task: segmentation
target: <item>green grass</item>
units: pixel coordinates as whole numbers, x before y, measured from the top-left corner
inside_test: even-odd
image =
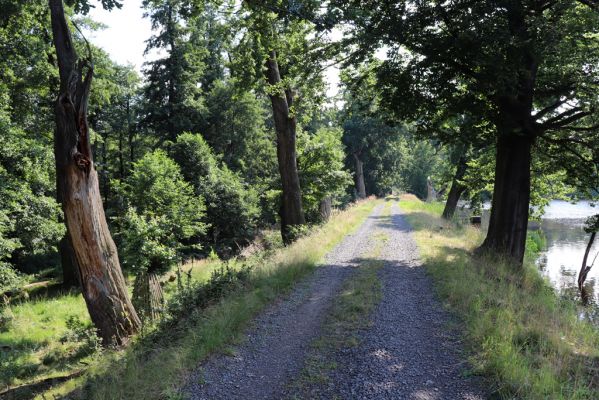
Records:
[[[2,311],[4,315],[10,315],[10,321],[7,325],[6,331],[0,333],[0,344],[3,348],[0,352],[0,388],[15,386],[33,380],[60,375],[81,368],[82,364],[89,356],[89,352],[82,349],[88,344],[82,341],[70,341],[71,330],[67,325],[66,321],[74,318],[85,324],[89,324],[89,318],[83,299],[79,294],[57,294],[52,299],[39,299],[23,302],[9,306]]]
[[[36,382],[47,378],[61,376],[80,370],[93,361],[93,356],[89,341],[79,338],[72,326],[67,326],[67,320],[74,319],[91,330],[91,321],[84,301],[81,295],[75,291],[67,292],[54,290],[47,295],[38,292],[31,300],[19,301],[2,309],[2,316],[8,320],[0,334],[0,389]],[[191,271],[191,277],[194,281],[205,282],[222,263],[217,260],[202,260],[186,264],[182,268],[186,280],[186,271]],[[167,298],[175,292],[176,282],[169,282],[164,286]]]
[[[204,310],[190,310],[188,318],[171,331],[160,332],[160,341],[153,343],[142,340],[136,341],[124,351],[105,352],[88,370],[84,376],[60,385],[45,393],[46,398],[68,394],[70,398],[101,399],[143,399],[178,398],[177,390],[182,383],[182,379],[203,359],[212,352],[223,351],[240,339],[240,334],[256,314],[268,304],[291,289],[296,282],[315,268],[322,257],[349,232],[360,225],[379,201],[365,201],[333,216],[329,222],[286,248],[270,252],[268,257],[253,269],[250,280],[245,289],[234,292]]]
[[[537,250],[544,245],[541,237],[529,237],[527,257],[523,268],[516,268],[492,257],[474,258],[471,251],[483,240],[480,230],[472,227],[461,227],[440,219],[440,206],[427,204],[411,199],[403,199],[400,203],[415,231],[415,237],[428,272],[435,282],[440,295],[450,309],[463,320],[465,341],[472,356],[470,360],[475,372],[488,376],[499,398],[536,399],[599,399],[599,331],[588,323],[579,319],[577,307],[573,302],[559,297],[536,269],[533,262]]]

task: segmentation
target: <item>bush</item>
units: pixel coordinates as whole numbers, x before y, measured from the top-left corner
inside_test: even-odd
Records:
[[[260,212],[258,205],[258,195],[255,190],[244,183],[240,176],[233,172],[215,156],[208,144],[201,135],[197,134],[186,133],[179,136],[176,143],[172,145],[171,152],[175,161],[178,163],[187,182],[191,184],[196,194],[204,197],[206,205],[206,220],[210,226],[207,233],[208,239],[214,248],[221,253],[230,253],[236,251],[238,246],[248,244],[255,234],[256,222]]]
[[[341,140],[342,134],[341,129],[321,128],[314,134],[299,131],[298,138],[298,165],[302,195],[302,200],[306,218],[310,222],[320,222],[321,218],[319,210],[320,203],[326,198],[331,198],[334,204],[345,192],[347,187],[352,184],[351,174],[344,167],[344,147]]]
[[[84,323],[78,316],[69,316],[65,322],[68,331],[60,338],[60,343],[78,343],[79,347],[77,351],[77,358],[93,354],[100,351],[101,347],[101,340],[97,334],[96,328],[90,323]]]
[[[135,164],[132,173],[125,182],[114,184],[128,206],[128,208],[121,220],[121,228],[120,237],[123,242],[122,249],[124,264],[137,272],[147,272],[157,274],[165,273],[176,264],[180,252],[187,248],[200,248],[199,236],[206,231],[206,225],[203,221],[205,207],[202,198],[194,195],[191,186],[184,181],[178,166],[162,151],[158,150],[147,154]]]
[[[165,328],[172,327],[182,320],[186,320],[194,310],[206,308],[209,304],[242,287],[249,281],[250,273],[252,269],[251,265],[245,264],[240,268],[233,268],[233,264],[237,261],[230,261],[223,264],[221,267],[214,271],[209,281],[203,284],[199,284],[188,281],[186,286],[172,297],[168,303],[165,317],[160,321],[158,332]]]
[[[13,290],[18,289],[25,283],[24,277],[7,264],[0,263],[0,295],[5,292]]]

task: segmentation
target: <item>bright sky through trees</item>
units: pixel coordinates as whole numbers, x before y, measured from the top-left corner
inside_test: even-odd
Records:
[[[150,19],[143,18],[142,0],[128,0],[124,2],[122,8],[109,11],[103,9],[99,0],[92,2],[96,7],[89,12],[92,19],[107,26],[105,30],[90,34],[90,40],[96,45],[106,50],[117,63],[125,65],[131,63],[139,73],[144,62],[155,58],[155,54],[144,55],[146,45],[145,41],[152,35]],[[330,66],[325,73],[328,86],[327,96],[332,97],[338,93],[339,79],[339,70],[337,66]],[[334,30],[333,39],[340,37],[340,32]]]

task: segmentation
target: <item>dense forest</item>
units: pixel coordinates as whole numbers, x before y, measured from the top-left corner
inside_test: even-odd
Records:
[[[132,65],[120,65],[87,38],[90,34],[101,35],[103,27],[89,16],[90,8],[120,9],[122,1],[52,0],[0,0],[0,291],[6,305],[21,298],[23,288],[43,282],[83,294],[90,317],[104,346],[124,346],[135,335],[160,321],[165,299],[163,280],[175,271],[180,291],[184,284],[179,266],[196,259],[234,260],[258,244],[273,241],[287,247],[360,199],[406,192],[428,201],[444,200],[443,218],[457,220],[459,207],[478,215],[485,202],[491,202],[489,229],[477,252],[508,259],[515,265],[523,265],[528,224],[552,199],[599,199],[599,3],[593,0],[404,1],[334,0],[324,2],[309,0],[143,0],[144,12],[154,31],[146,40],[148,59],[139,73]],[[338,94],[330,98],[326,72],[333,67],[341,72]],[[9,329],[10,318],[3,314],[0,330]]]

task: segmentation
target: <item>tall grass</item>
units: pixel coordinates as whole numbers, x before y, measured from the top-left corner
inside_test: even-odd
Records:
[[[542,278],[533,263],[537,251],[543,244],[542,237],[530,237],[528,243],[527,258],[522,268],[516,268],[508,263],[492,257],[474,258],[471,251],[483,240],[480,230],[472,227],[461,227],[441,220],[439,210],[413,199],[399,202],[415,230],[415,237],[422,257],[440,295],[463,323],[465,340],[472,356],[470,360],[475,372],[489,377],[499,398],[536,399],[599,399],[599,332],[588,323],[579,319],[576,304],[557,296],[547,281]]]
[[[160,332],[164,340],[154,343],[142,340],[135,343],[125,351],[106,353],[87,373],[85,377],[65,384],[46,393],[47,396],[68,394],[70,398],[99,399],[146,399],[179,398],[178,390],[191,370],[212,352],[225,351],[227,347],[240,339],[240,335],[254,316],[268,304],[291,289],[296,282],[315,268],[322,257],[348,233],[360,225],[379,201],[367,200],[333,216],[329,222],[288,247],[275,251],[252,270],[249,281],[244,290],[234,291],[205,310],[190,310],[187,320],[171,331]]]

